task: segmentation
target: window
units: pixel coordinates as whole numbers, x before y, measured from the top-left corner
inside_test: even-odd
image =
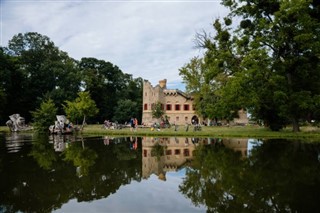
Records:
[[[144,104],[144,110],[147,110],[148,109],[147,104]]]
[[[189,111],[189,104],[184,104],[184,111]]]
[[[188,121],[188,117],[185,117],[185,121],[187,122]]]
[[[172,150],[166,150],[166,155],[172,155]]]
[[[169,111],[171,110],[172,106],[171,104],[167,104],[166,106],[166,110]]]
[[[180,149],[175,149],[175,155],[180,155]]]
[[[179,116],[177,116],[176,119],[177,123],[179,120]]]
[[[190,156],[190,154],[189,149],[184,149],[184,156]]]
[[[180,104],[176,104],[175,106],[175,110],[178,111],[180,111]]]

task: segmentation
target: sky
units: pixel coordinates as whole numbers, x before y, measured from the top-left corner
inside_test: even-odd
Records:
[[[133,78],[140,77],[151,82],[154,87],[161,79],[167,79],[167,88],[184,90],[185,86],[179,73],[179,69],[188,63],[191,58],[202,55],[203,50],[196,48],[194,40],[196,33],[204,31],[213,33],[212,23],[217,18],[223,18],[227,13],[227,9],[220,4],[220,0],[96,0],[0,0],[0,46],[8,46],[8,41],[15,35],[19,33],[36,32],[49,37],[59,49],[68,53],[70,57],[79,60],[83,57],[92,57],[102,60],[108,61],[117,66],[125,73],[132,74]]]
[[[157,212],[164,213],[162,212],[186,213],[190,212],[195,213],[206,212],[206,208],[202,205],[197,207],[192,204],[191,200],[183,195],[179,190],[179,186],[182,182],[182,180],[185,176],[185,168],[180,172],[166,172],[166,181],[159,180],[157,176],[153,174],[147,179],[143,179],[141,182],[133,181],[126,185],[122,185],[116,192],[103,199],[99,199],[88,202],[79,202],[75,199],[71,199],[60,208],[54,211],[54,213],[79,212],[89,212],[93,213],[106,212],[128,212],[132,213],[145,212]]]

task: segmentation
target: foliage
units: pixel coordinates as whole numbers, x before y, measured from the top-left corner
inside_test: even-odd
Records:
[[[255,119],[262,120],[264,124],[274,130],[279,130],[290,121],[294,131],[299,131],[299,121],[309,121],[313,119],[319,120],[318,114],[314,111],[319,105],[320,83],[320,36],[319,32],[320,26],[319,5],[314,1],[299,0],[295,1],[281,1],[267,0],[262,3],[257,1],[235,0],[225,0],[221,3],[230,9],[230,14],[222,20],[216,20],[213,25],[216,35],[212,37],[205,32],[197,35],[198,45],[206,50],[203,60],[205,64],[200,67],[203,79],[198,84],[199,99],[196,99],[196,106],[209,106],[204,110],[200,107],[202,114],[210,116],[226,117],[241,108],[248,109]],[[185,76],[193,69],[180,73],[188,85],[195,85],[193,81],[199,79],[194,77],[192,81]],[[210,89],[200,87],[202,81],[209,85]],[[232,25],[233,19],[240,20],[239,24]],[[206,94],[211,94],[212,99],[207,98]],[[187,66],[192,66],[193,60]]]
[[[32,149],[30,153],[29,152],[29,156],[32,156],[41,168],[48,170],[52,169],[52,168],[54,164],[57,160],[57,157],[55,153],[54,149],[52,149],[52,145],[49,143],[48,142],[48,136],[43,134],[39,135],[36,135],[35,140],[32,145]]]
[[[50,125],[53,125],[55,120],[56,120],[56,115],[57,109],[52,99],[47,99],[49,100],[46,100],[41,103],[40,108],[36,109],[36,110],[31,112],[33,118],[33,122],[32,125],[36,131],[41,132],[47,132]]]
[[[98,156],[96,152],[90,148],[84,147],[79,146],[79,143],[74,143],[76,144],[72,144],[69,148],[64,151],[64,160],[67,161],[72,161],[75,167],[76,165],[77,169],[77,174],[79,177],[83,176],[87,176],[89,173],[89,168],[95,164],[95,161]]]
[[[77,97],[73,102],[69,101],[65,101],[66,105],[63,105],[65,111],[68,117],[74,121],[83,118],[82,127],[83,128],[84,123],[85,125],[86,119],[87,117],[91,117],[97,114],[99,110],[96,106],[95,102],[91,99],[90,94],[89,92],[79,92]]]
[[[105,61],[94,58],[83,58],[79,61],[69,57],[67,53],[60,50],[47,36],[34,32],[16,34],[9,42],[7,47],[0,48],[0,124],[5,124],[9,115],[18,113],[25,117],[27,121],[31,119],[30,112],[35,110],[44,99],[52,99],[58,109],[57,114],[63,114],[63,104],[67,101],[71,101],[75,99],[80,89],[90,91],[91,97],[95,102],[99,112],[93,116],[89,117],[90,122],[99,122],[105,119],[111,119],[114,115],[114,108],[116,108],[120,100],[130,100],[136,103],[137,107],[137,118],[141,120],[142,114],[142,86],[143,79],[139,78],[133,79],[132,75],[123,73],[117,66]]]
[[[43,98],[51,98],[59,107],[64,100],[68,100],[75,98],[75,94],[79,91],[80,79],[76,68],[76,64],[74,60],[70,59],[68,55],[64,52],[60,51],[48,37],[35,32],[30,32],[24,34],[20,33],[14,36],[9,42],[7,52],[12,58],[16,59],[15,63],[16,69],[12,69],[10,75],[14,77],[13,81],[20,82],[21,86],[12,85],[14,90],[15,89],[22,93],[12,97],[13,99],[18,98],[19,104],[23,105],[26,109],[31,110],[35,109],[40,103]],[[29,119],[29,113],[24,110],[19,112]],[[7,101],[11,104],[12,99]],[[13,101],[15,104],[17,101]]]
[[[159,119],[160,118],[164,115],[163,105],[162,104],[159,100],[157,103],[156,101],[156,103],[152,105],[152,117]]]
[[[159,162],[160,159],[162,155],[163,156],[164,156],[166,148],[166,147],[161,145],[158,143],[157,143],[153,145],[151,151],[151,156],[155,156]]]
[[[125,74],[116,66],[109,62],[103,60],[99,60],[94,58],[82,58],[79,64],[80,69],[83,77],[83,86],[85,90],[90,91],[91,96],[97,105],[99,109],[96,119],[102,121],[106,119],[110,119],[114,117],[116,112],[114,110],[120,104],[124,103],[123,100],[130,100],[136,103],[135,106],[142,106],[142,79],[133,79],[131,74]],[[141,118],[141,112],[140,114],[138,118]],[[120,118],[117,114],[116,117]],[[137,110],[134,110],[135,113]]]
[[[114,109],[114,115],[112,119],[113,121],[117,121],[120,123],[124,123],[128,121],[131,117],[138,117],[139,109],[136,102],[135,102],[131,100],[127,99],[125,100],[119,100],[116,107]]]
[[[319,172],[317,152],[319,145],[309,146],[307,150],[304,144],[297,141],[272,140],[261,143],[254,142],[253,147],[249,156],[241,156],[240,152],[224,146],[231,143],[226,139],[221,142],[216,142],[213,145],[201,146],[196,147],[195,156],[191,168],[187,169],[186,176],[179,188],[180,192],[187,197],[196,205],[205,205],[207,208],[207,212],[265,212],[309,212],[319,208],[318,203],[310,203],[311,197],[317,196],[319,188],[318,184],[320,180],[318,176]],[[286,175],[290,173],[290,178]]]

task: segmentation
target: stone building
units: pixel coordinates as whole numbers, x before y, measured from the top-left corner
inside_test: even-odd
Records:
[[[167,89],[166,85],[167,81],[166,79],[158,81],[160,82],[154,88],[148,80],[144,80],[143,87],[143,104],[142,123],[147,126],[150,126],[158,120],[152,117],[152,106],[158,102],[162,103],[163,110],[164,110],[169,122],[172,124],[182,125],[191,124],[193,120],[197,123],[202,123],[202,118],[195,113],[193,102],[193,97],[177,89]],[[231,125],[244,125],[248,124],[248,119],[246,110],[239,110],[238,114],[240,118],[236,118],[232,121],[228,123]],[[206,121],[206,123],[210,123],[210,121]],[[223,123],[227,123],[226,121],[222,121]]]
[[[195,113],[193,105],[193,98],[189,95],[177,89],[167,89],[166,84],[168,80],[165,79],[158,82],[160,83],[154,87],[153,87],[149,81],[145,80],[143,84],[143,104],[142,123],[148,126],[152,125],[155,121],[156,123],[158,119],[152,118],[152,108],[155,103],[160,102],[162,103],[163,110],[165,111],[165,115],[167,116],[168,120],[171,124],[184,125],[187,123],[191,124],[193,120],[200,123],[200,119]]]

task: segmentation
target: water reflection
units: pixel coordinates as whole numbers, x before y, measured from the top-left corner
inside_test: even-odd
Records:
[[[155,203],[161,207],[161,197],[169,197],[171,201],[164,206],[167,211],[174,210],[177,206],[176,197],[185,196],[184,200],[179,202],[179,211],[233,212],[319,212],[320,182],[319,143],[304,143],[299,141],[242,139],[154,137],[123,137],[101,136],[82,137],[78,135],[63,135],[45,136],[14,134],[7,135],[1,134],[0,139],[0,212],[51,212],[57,210],[64,212],[65,207],[72,209],[70,201],[76,201],[76,207],[81,201],[91,205],[93,200],[100,200],[107,204],[110,199],[114,203],[120,203],[123,211],[130,211],[131,205],[125,199],[135,200],[132,205],[149,207],[138,211],[148,211],[160,212],[165,208],[153,209]],[[162,186],[157,196],[146,196],[157,186]],[[124,189],[126,185],[139,190],[132,190],[131,194],[125,193]],[[99,209],[98,206],[90,206],[100,212],[105,212],[106,207]],[[171,176],[179,177],[180,181],[172,182]],[[165,185],[170,186],[171,191],[166,191]],[[172,188],[177,187],[177,191],[172,193]],[[148,187],[140,187],[148,182]],[[158,182],[152,180],[155,175]],[[120,210],[115,207],[113,211]]]
[[[186,177],[180,187],[180,191],[191,200],[196,205],[206,205],[209,212],[319,212],[320,208],[319,204],[320,198],[320,167],[318,159],[319,151],[319,144],[315,144],[301,143],[300,141],[272,140],[266,140],[262,143],[258,141],[253,142],[256,146],[249,152],[251,156],[245,157],[245,149],[248,149],[248,142],[242,141],[235,143],[223,142],[221,147],[204,145],[197,148],[191,168],[188,169]],[[234,149],[229,149],[231,144]]]
[[[7,150],[8,154],[9,153],[19,152],[22,147],[29,142],[33,141],[32,140],[33,135],[31,134],[20,134],[17,132],[11,132],[10,134],[6,135],[5,134],[5,138]]]
[[[195,149],[195,145],[189,146],[189,138],[162,138],[144,137],[142,141],[143,148],[142,151],[142,177],[146,179],[150,177],[151,173],[157,175],[160,180],[166,180],[166,172],[171,171],[176,171],[187,163],[193,156],[192,154]],[[156,148],[160,146],[164,147],[164,149]]]

